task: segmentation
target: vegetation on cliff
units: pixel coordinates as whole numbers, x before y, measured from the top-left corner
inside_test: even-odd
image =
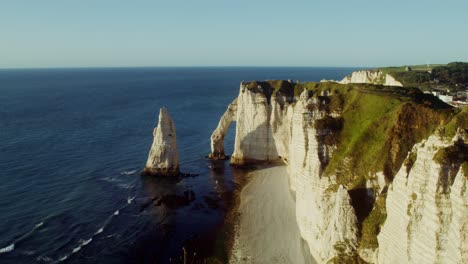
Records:
[[[361,233],[361,239],[360,248],[369,248],[374,249],[378,247],[377,235],[379,234],[381,227],[384,223],[387,217],[386,210],[386,194],[384,194],[377,198],[373,209],[370,213],[368,217],[362,222]]]
[[[431,68],[426,67],[422,65],[410,67],[413,70],[407,70],[406,67],[396,67],[380,68],[384,73],[388,73],[405,86],[415,86],[423,89],[436,88],[446,88],[455,91],[462,90],[468,87],[468,63],[462,62],[453,62],[446,65],[441,65]]]
[[[318,130],[317,141],[333,150],[331,156],[322,163],[321,175],[326,177],[334,175],[338,184],[346,186],[352,199],[354,194],[367,193],[366,181],[375,179],[378,172],[383,172],[387,182],[391,182],[403,164],[409,172],[417,159],[416,153],[411,152],[415,144],[427,138],[436,132],[447,139],[452,139],[459,127],[468,132],[468,111],[455,108],[441,101],[431,94],[425,94],[420,89],[411,87],[394,87],[371,84],[341,84],[332,82],[314,83],[316,82],[298,83],[283,81],[249,82],[246,87],[258,92],[268,91],[269,101],[276,96],[286,96],[292,104],[304,90],[308,90],[310,95],[316,97],[318,103],[310,106],[309,111],[321,111],[325,113],[324,117],[315,121],[312,125]],[[353,202],[360,228],[360,242],[359,249],[374,249],[378,247],[377,236],[386,219],[386,189],[375,199],[369,196],[370,207],[358,202]],[[451,167],[447,176],[447,183],[453,178],[452,173],[461,167],[466,176],[468,175],[467,149],[466,144],[461,144],[438,151],[436,160]],[[358,257],[341,254],[334,260],[353,260],[360,261]]]
[[[371,178],[379,171],[383,171],[388,180],[391,180],[402,164],[414,144],[427,137],[435,131],[437,127],[448,122],[456,114],[454,109],[431,95],[422,93],[419,89],[407,87],[390,87],[378,85],[362,84],[352,84],[344,85],[333,83],[307,83],[298,85],[319,95],[325,90],[330,93],[328,107],[330,113],[340,113],[339,121],[328,116],[321,120],[316,121],[316,128],[327,128],[336,136],[330,143],[334,143],[336,148],[322,175],[336,175],[338,182],[345,185],[348,189],[363,188],[366,179]]]
[[[325,145],[332,145],[336,148],[323,170],[323,176],[336,175],[338,183],[345,185],[349,189],[364,188],[366,179],[373,178],[377,172],[383,171],[387,179],[391,181],[411,150],[414,144],[428,137],[441,125],[447,125],[447,133],[451,132],[462,122],[466,122],[466,111],[462,112],[462,117],[456,115],[459,111],[446,104],[430,94],[426,94],[417,88],[409,87],[396,87],[368,84],[341,84],[330,82],[317,83],[313,82],[297,83],[281,80],[260,82],[254,81],[246,84],[247,89],[266,94],[269,101],[271,97],[282,95],[292,100],[296,100],[304,89],[320,99],[319,109],[328,113],[323,119],[317,120],[314,125],[318,129],[327,131],[326,135],[320,139]],[[334,112],[340,117],[331,117]]]

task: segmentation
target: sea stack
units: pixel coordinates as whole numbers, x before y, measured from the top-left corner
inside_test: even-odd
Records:
[[[143,170],[142,175],[161,176],[179,176],[180,173],[179,168],[178,152],[176,140],[176,131],[174,123],[165,107],[160,109],[158,124],[153,133],[154,139],[149,154],[145,169]]]

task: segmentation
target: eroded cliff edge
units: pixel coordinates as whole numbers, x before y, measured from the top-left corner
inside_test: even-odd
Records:
[[[254,82],[240,84],[239,95],[228,108],[212,136],[212,158],[224,158],[223,138],[232,121],[236,123],[235,147],[231,159],[231,164],[241,166],[256,163],[284,161],[288,166],[290,187],[296,194],[296,216],[302,237],[306,240],[314,258],[320,262],[339,262],[363,259],[368,262],[385,263],[394,261],[411,262],[419,259],[436,261],[450,254],[450,262],[467,262],[466,240],[467,218],[466,170],[467,164],[464,132],[468,129],[466,112],[454,109],[435,98],[414,88],[384,86],[367,84],[309,83],[300,84],[286,81],[274,81]],[[435,238],[431,257],[417,257],[428,250],[426,241],[428,232]],[[412,208],[406,218],[401,216],[402,212],[407,213],[408,207]],[[446,240],[451,240],[452,246],[447,246]],[[448,148],[448,154],[439,154]],[[432,152],[423,149],[430,147]]]

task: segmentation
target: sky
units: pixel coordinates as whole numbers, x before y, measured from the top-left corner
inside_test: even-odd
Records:
[[[163,1],[155,0],[44,0],[38,1],[16,0],[1,0],[0,5],[0,68],[96,67],[185,66],[358,66],[367,67],[468,61],[468,0],[418,0],[341,0],[278,1],[274,0],[167,0]]]

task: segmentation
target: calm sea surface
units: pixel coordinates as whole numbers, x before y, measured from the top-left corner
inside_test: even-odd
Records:
[[[0,70],[0,263],[168,263],[170,258],[179,256],[184,241],[210,231],[222,223],[224,215],[222,196],[234,189],[233,174],[227,162],[216,171],[210,169],[212,163],[204,158],[210,151],[209,138],[229,103],[235,98],[242,80],[286,79],[316,81],[323,79],[340,79],[356,69],[350,68],[104,68],[100,69],[64,69]],[[199,173],[198,177],[188,178],[175,182],[140,177],[139,173],[145,163],[152,141],[152,130],[156,126],[159,107],[167,106],[176,126],[182,172]],[[196,200],[187,206],[171,209],[151,204],[145,207],[152,198],[165,194],[179,194],[188,188],[195,192]],[[227,152],[232,153],[234,132],[232,128],[226,139]]]

